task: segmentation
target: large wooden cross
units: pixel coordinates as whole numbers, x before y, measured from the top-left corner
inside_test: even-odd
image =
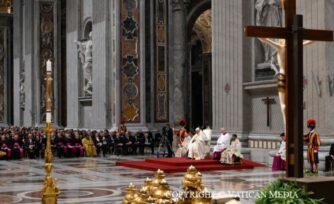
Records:
[[[296,15],[296,0],[281,0],[283,8],[285,12],[285,27],[274,27],[252,26],[246,26],[245,31],[246,35],[250,37],[271,38],[276,38],[285,39],[286,45],[286,58],[285,62],[286,74],[286,91],[285,89],[286,97],[285,99],[286,103],[286,116],[287,160],[286,164],[287,164],[286,176],[299,178],[303,177],[303,40],[320,41],[333,41],[333,31],[303,29],[302,15]]]
[[[267,127],[270,127],[270,119],[271,115],[270,106],[276,102],[274,98],[271,98],[267,97],[263,99],[262,100],[267,107]]]

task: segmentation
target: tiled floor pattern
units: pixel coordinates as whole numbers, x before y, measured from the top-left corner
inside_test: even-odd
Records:
[[[138,186],[142,185],[145,178],[154,176],[154,172],[133,169],[115,166],[116,159],[143,159],[143,157],[136,156],[130,157],[121,157],[111,156],[106,158],[85,158],[63,159],[55,159],[53,176],[57,179],[61,192],[58,203],[102,204],[103,203],[114,204],[121,203],[125,188],[131,182]],[[0,203],[8,204],[11,203],[19,203],[30,204],[41,203],[40,198],[40,191],[44,178],[44,160],[22,160],[18,161],[0,161]],[[236,192],[257,191],[271,181],[283,176],[285,172],[272,172],[270,168],[256,168],[252,170],[220,171],[203,172],[204,183],[208,190],[215,192],[217,195],[229,192]],[[167,174],[167,181],[170,185],[173,191],[180,191],[180,184],[184,173],[176,173],[172,174]],[[242,199],[240,203],[253,203],[254,201],[247,199]]]

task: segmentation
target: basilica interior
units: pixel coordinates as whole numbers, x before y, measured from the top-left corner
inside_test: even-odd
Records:
[[[214,193],[214,199],[232,193],[257,192],[272,182],[285,177],[284,169],[272,171],[274,159],[282,145],[282,134],[285,130],[284,118],[277,80],[281,71],[275,50],[258,39],[247,37],[243,31],[247,25],[284,27],[284,13],[283,0],[62,0],[0,0],[0,145],[0,203],[41,203],[41,190],[51,171],[60,191],[57,203],[123,203],[129,183],[140,186],[147,177],[153,178],[155,172],[118,165],[118,161],[139,161],[156,157],[160,150],[160,141],[147,141],[141,151],[138,137],[138,151],[132,147],[131,153],[117,146],[116,140],[108,142],[108,149],[103,149],[105,143],[94,140],[97,153],[89,155],[83,140],[101,134],[102,138],[129,134],[142,135],[164,135],[166,126],[173,130],[174,138],[170,145],[175,154],[182,142],[178,143],[183,127],[195,135],[197,128],[211,128],[210,139],[206,141],[211,157],[217,145],[223,129],[240,140],[240,152],[245,160],[260,164],[253,168],[232,168],[228,170],[203,170],[202,174],[206,189]],[[331,107],[334,103],[334,43],[317,42],[305,47],[303,55],[304,70],[302,74],[303,114],[304,134],[308,134],[309,119],[313,119],[321,139],[321,145],[317,153],[319,168],[318,177],[332,177],[334,172],[327,172],[326,160],[334,140],[334,111]],[[303,15],[305,28],[334,30],[334,0],[296,0],[296,12]],[[166,179],[172,192],[182,191],[181,182],[185,172],[170,173],[167,168]],[[236,199],[232,198],[237,203],[255,203],[256,198],[247,196]],[[34,140],[33,147],[37,146],[37,138],[41,139],[40,149],[32,154],[27,141]],[[304,165],[308,162],[307,151],[308,145],[304,142]],[[76,150],[66,143],[67,136],[73,139]],[[65,140],[63,146],[59,147],[58,134]],[[49,145],[51,156],[45,153]],[[17,159],[13,154],[16,147]]]

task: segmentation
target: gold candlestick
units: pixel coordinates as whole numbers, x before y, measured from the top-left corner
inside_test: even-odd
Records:
[[[45,168],[46,174],[43,186],[41,191],[42,199],[42,204],[56,204],[57,202],[57,198],[60,192],[58,187],[57,187],[55,179],[51,176],[53,166],[52,162],[53,158],[51,146],[51,136],[53,129],[51,123],[52,99],[52,78],[51,67],[51,63],[48,59],[47,66],[47,72],[45,82],[46,80],[46,99],[45,97],[46,103],[46,125],[45,132],[47,139],[45,154]]]

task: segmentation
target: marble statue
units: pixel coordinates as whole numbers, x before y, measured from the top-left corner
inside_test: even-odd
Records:
[[[92,38],[92,34],[90,31],[89,38],[87,41],[77,41],[73,42],[76,43],[80,60],[83,68],[84,82],[84,88],[83,88],[85,97],[86,96],[91,96],[92,94],[92,53],[93,45]]]
[[[281,27],[282,25],[282,12],[281,1],[279,0],[257,0],[255,4],[256,12],[256,25],[261,26],[277,27]],[[273,70],[277,75],[279,71],[279,69],[277,59],[277,52],[269,46],[266,44],[262,44],[262,45],[264,52],[264,61],[260,63],[257,65],[257,69],[265,69],[269,68]]]
[[[283,116],[284,123],[284,127],[286,127],[286,106],[285,99],[286,93],[285,89],[286,84],[285,83],[286,79],[285,77],[287,69],[286,64],[286,40],[284,39],[280,39],[277,41],[267,38],[258,38],[261,42],[266,44],[272,48],[277,52],[277,59],[279,68],[278,79],[278,85],[279,97],[281,108],[281,109]],[[303,42],[303,46],[308,45],[314,42],[315,41],[310,41],[308,40]]]

